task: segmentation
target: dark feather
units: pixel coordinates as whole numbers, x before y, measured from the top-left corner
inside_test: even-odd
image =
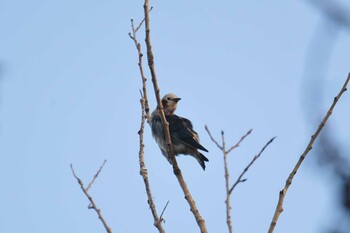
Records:
[[[198,149],[208,152],[208,150],[201,145],[198,141],[198,135],[193,129],[193,127],[191,121],[185,118],[180,117],[176,115],[167,115],[166,118],[169,124],[169,129],[172,136],[172,141],[178,141],[186,144]]]

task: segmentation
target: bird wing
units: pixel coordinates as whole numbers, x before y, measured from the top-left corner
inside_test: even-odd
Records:
[[[208,152],[208,150],[202,146],[199,142],[198,134],[193,130],[193,127],[191,121],[185,118],[180,117],[176,115],[167,115],[166,118],[169,124],[169,126],[170,132],[173,138],[193,147],[197,149],[199,149]]]

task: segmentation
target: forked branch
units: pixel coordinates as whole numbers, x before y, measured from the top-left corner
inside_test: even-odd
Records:
[[[146,85],[147,79],[144,73],[143,66],[143,62],[142,57],[143,59],[143,54],[141,48],[141,44],[138,42],[137,37],[137,32],[142,25],[144,21],[144,18],[136,29],[135,29],[133,20],[131,20],[131,23],[132,33],[129,33],[129,36],[133,41],[136,47],[138,54],[138,64],[141,77],[142,81],[142,91],[143,93],[141,94],[143,98],[144,102],[144,110],[147,118],[147,122],[149,125],[150,121],[150,110],[148,102],[147,88]]]
[[[105,220],[102,215],[101,211],[97,206],[91,195],[88,193],[88,189],[91,188],[92,185],[102,170],[102,169],[106,162],[106,159],[102,165],[95,175],[92,180],[89,184],[87,188],[85,188],[83,183],[81,179],[76,175],[72,164],[70,165],[73,176],[75,177],[83,192],[90,202],[88,208],[91,209],[95,210],[100,220],[105,228],[105,229],[107,233],[112,233],[112,229],[110,228]]]
[[[251,162],[250,162],[239,176],[236,182],[230,188],[230,178],[228,166],[227,161],[227,155],[234,149],[240,146],[240,144],[247,136],[251,134],[252,130],[251,128],[245,135],[244,134],[241,138],[236,144],[232,146],[227,150],[226,151],[226,146],[224,134],[224,131],[221,131],[222,142],[221,146],[214,138],[211,134],[207,126],[205,126],[205,128],[208,134],[211,139],[222,152],[223,154],[224,167],[225,175],[226,201],[225,199],[226,209],[226,221],[228,228],[229,232],[231,233],[234,231],[232,230],[231,211],[230,198],[231,194],[234,189],[239,183],[247,181],[245,180],[247,179],[243,179],[244,174],[246,173],[251,166],[260,156],[265,149],[275,138],[270,139],[267,143],[261,150],[258,154],[254,156]]]
[[[140,101],[141,103],[142,112],[141,117],[141,124],[139,132],[138,131],[140,142],[139,154],[140,174],[143,178],[148,199],[148,203],[152,213],[154,221],[154,226],[158,229],[159,233],[165,233],[165,232],[162,225],[163,220],[162,216],[163,214],[162,212],[160,219],[158,216],[158,212],[157,214],[155,203],[154,203],[152,195],[148,178],[148,173],[144,160],[144,144],[143,137],[144,133],[145,113],[145,96],[140,96],[142,97]]]
[[[154,220],[154,226],[158,229],[159,233],[163,233],[165,232],[162,225],[163,221],[162,214],[159,218],[153,198],[149,181],[148,176],[148,172],[145,164],[144,157],[144,133],[145,117],[150,124],[150,111],[148,103],[147,90],[146,84],[147,80],[144,73],[143,66],[143,61],[142,59],[143,55],[141,50],[141,46],[137,39],[137,32],[145,21],[144,18],[140,23],[138,27],[135,30],[133,19],[131,22],[132,33],[129,33],[130,38],[134,41],[138,54],[138,64],[141,77],[142,81],[143,91],[140,91],[141,95],[141,101],[140,99],[141,107],[141,124],[139,132],[138,131],[139,137],[139,154],[140,174],[143,178],[147,195],[148,201],[149,206]]]
[[[191,195],[182,175],[182,173],[177,163],[174,153],[170,135],[169,126],[168,122],[166,120],[163,109],[160,96],[160,91],[157,80],[154,64],[154,59],[151,42],[150,35],[150,30],[149,1],[145,0],[144,4],[145,24],[146,39],[145,40],[147,48],[147,52],[148,64],[152,78],[152,81],[159,110],[164,131],[166,141],[168,148],[168,152],[171,159],[174,173],[177,178],[180,185],[183,191],[185,198],[190,206],[190,210],[191,210],[193,214],[202,233],[207,233],[207,231],[204,219],[201,216],[198,210],[194,200]]]

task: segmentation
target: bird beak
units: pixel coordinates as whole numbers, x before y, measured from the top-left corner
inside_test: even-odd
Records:
[[[180,99],[181,101],[181,98],[174,98],[173,100],[177,103]]]

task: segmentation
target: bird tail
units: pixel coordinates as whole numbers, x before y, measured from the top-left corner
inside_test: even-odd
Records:
[[[205,169],[205,161],[207,162],[209,161],[207,157],[204,156],[204,155],[197,151],[197,154],[194,156],[197,160],[203,169],[204,171]]]

